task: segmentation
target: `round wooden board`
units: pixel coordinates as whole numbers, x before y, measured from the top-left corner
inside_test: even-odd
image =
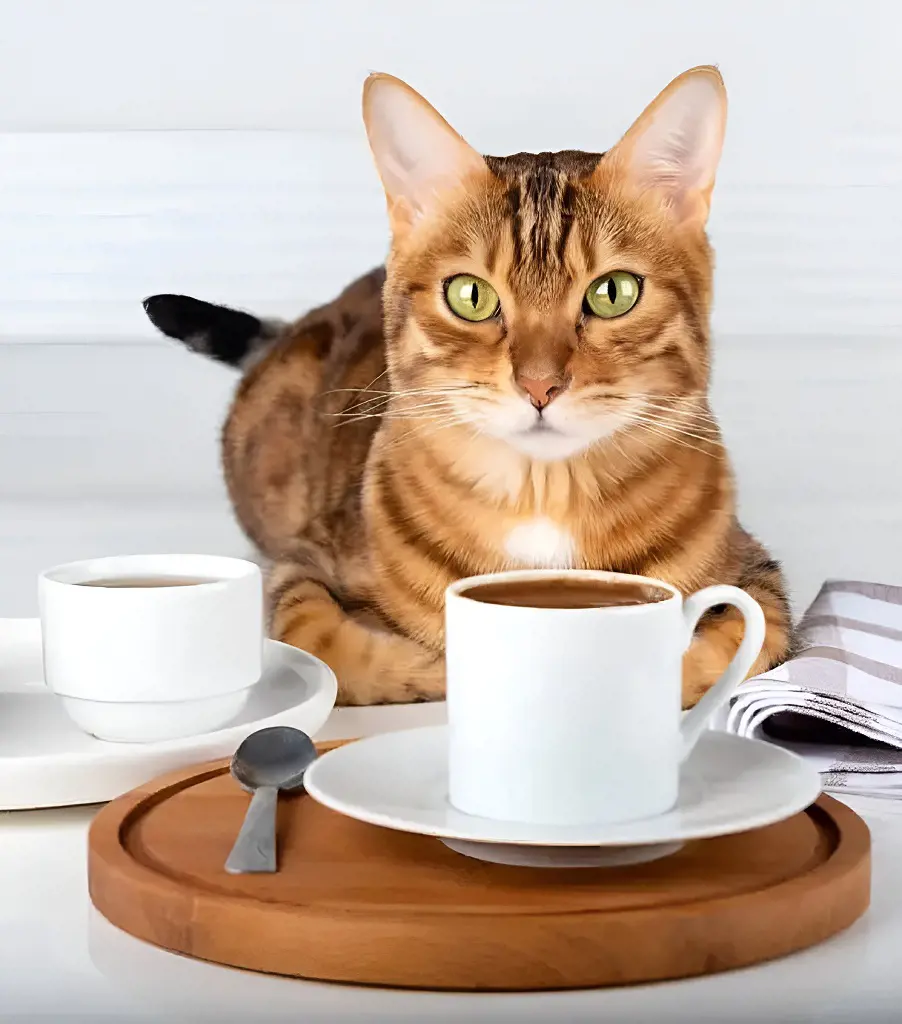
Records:
[[[342,817],[304,796],[281,799],[279,813],[280,872],[273,875],[230,876],[222,868],[249,801],[231,779],[225,762],[163,776],[102,808],[90,827],[89,884],[93,904],[116,926],[155,945],[197,958],[256,971],[321,980],[429,989],[497,991],[604,987],[713,973],[779,957],[821,941],[850,925],[868,908],[870,889],[870,841],[867,826],[852,810],[828,797],[787,821],[747,833],[689,844],[673,856],[648,864],[622,868],[555,870],[498,866],[462,857],[431,838],[390,831]]]

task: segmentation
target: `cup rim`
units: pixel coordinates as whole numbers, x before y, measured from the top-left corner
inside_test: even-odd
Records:
[[[41,584],[55,584],[67,587],[81,585],[88,581],[111,579],[128,574],[189,575],[193,573],[209,579],[191,586],[192,591],[205,590],[260,574],[260,567],[252,561],[231,556],[190,553],[154,553],[142,554],[112,555],[57,564],[41,571],[37,576]],[[116,588],[116,594],[149,594],[176,588],[157,587],[153,588]],[[110,588],[83,588],[83,593],[110,594]]]
[[[662,609],[682,600],[682,594],[674,585],[652,577],[606,570],[584,569],[527,569],[506,570],[464,578],[449,585],[445,592],[446,603],[451,600],[480,605],[481,608],[503,609],[503,613],[534,612],[571,614],[575,612],[613,614],[644,614],[656,609]],[[491,605],[466,595],[463,591],[493,583],[541,580],[561,577],[608,581],[627,581],[649,585],[669,592],[670,596],[664,600],[635,605],[612,605],[601,607],[550,608],[531,605]]]

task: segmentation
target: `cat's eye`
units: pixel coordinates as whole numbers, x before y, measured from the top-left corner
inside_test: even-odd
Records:
[[[498,312],[500,304],[498,294],[488,282],[475,276],[462,274],[453,277],[445,284],[445,295],[448,306],[454,314],[465,320],[476,322],[487,320]]]
[[[596,316],[608,319],[620,316],[631,310],[638,300],[640,293],[640,281],[635,275],[622,271],[616,271],[595,279],[586,291],[584,304],[586,311]]]

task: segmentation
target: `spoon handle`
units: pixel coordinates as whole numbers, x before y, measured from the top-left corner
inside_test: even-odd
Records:
[[[260,787],[255,791],[245,816],[241,829],[225,865],[226,871],[232,874],[273,872],[277,871],[276,856],[276,813],[279,790],[274,787]]]

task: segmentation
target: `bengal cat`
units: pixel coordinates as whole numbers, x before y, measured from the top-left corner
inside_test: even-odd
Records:
[[[271,635],[319,656],[336,671],[343,705],[425,701],[443,698],[443,590],[458,577],[524,566],[599,568],[651,575],[689,592],[714,583],[740,585],[762,605],[767,621],[767,641],[753,671],[763,671],[786,657],[791,639],[790,614],[781,567],[737,521],[732,470],[707,398],[713,259],[705,228],[725,128],[726,96],[719,72],[701,66],[672,81],[607,154],[568,151],[483,158],[404,82],[378,73],[365,82],[362,113],[387,199],[392,241],[387,264],[354,282],[337,299],[287,326],[183,296],[155,295],[144,306],[159,330],[244,371],[221,439],[225,474],[239,522],[267,559]],[[705,617],[684,660],[683,705],[692,706],[720,674],[742,639],[739,613],[727,607]]]

